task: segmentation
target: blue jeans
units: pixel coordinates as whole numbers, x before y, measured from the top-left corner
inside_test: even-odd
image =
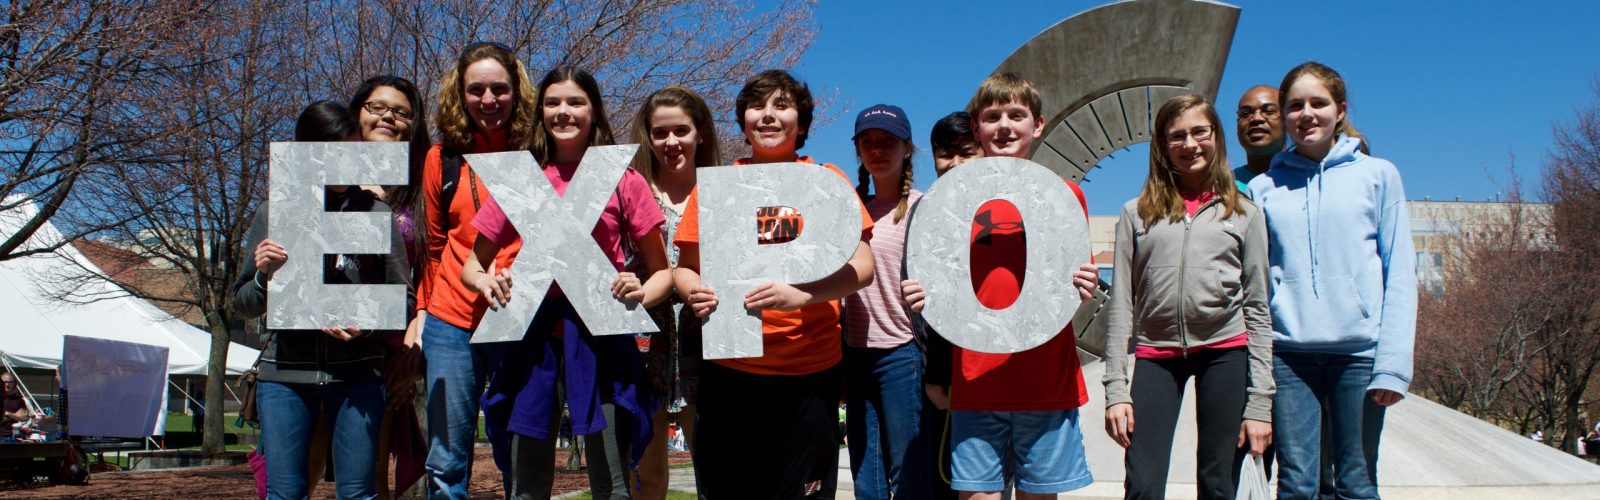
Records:
[[[267,462],[267,495],[269,499],[304,499],[308,497],[309,483],[307,458],[320,410],[332,425],[332,449],[336,491],[340,499],[371,499],[377,496],[375,481],[376,445],[385,406],[385,396],[382,380],[376,379],[369,381],[320,384],[289,384],[266,381],[258,382],[257,405],[262,428],[261,439]]]
[[[457,327],[428,314],[421,333],[423,353],[426,361],[427,419],[429,450],[425,465],[428,476],[427,489],[429,498],[468,499],[480,403],[486,380],[486,356],[482,347],[470,344],[471,332]]]
[[[927,447],[928,440],[921,430],[920,418],[922,410],[922,353],[915,343],[910,342],[894,348],[844,348],[848,404],[847,432],[856,499],[925,498],[931,495],[928,491],[931,469]]]
[[[1373,359],[1348,355],[1281,352],[1274,354],[1274,375],[1277,385],[1273,408],[1274,434],[1279,471],[1278,499],[1313,499],[1318,497],[1318,485],[1324,456],[1331,458],[1336,497],[1340,499],[1377,499],[1377,455],[1385,408],[1371,401],[1366,389],[1372,378]],[[1330,426],[1327,441],[1323,440],[1323,420]]]

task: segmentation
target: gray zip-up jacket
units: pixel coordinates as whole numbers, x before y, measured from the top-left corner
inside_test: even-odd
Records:
[[[1131,347],[1128,340],[1135,337],[1137,345],[1188,350],[1233,338],[1242,333],[1248,333],[1248,394],[1244,418],[1271,422],[1271,398],[1275,391],[1271,352],[1272,333],[1269,307],[1269,252],[1263,214],[1250,200],[1241,197],[1241,211],[1225,219],[1223,206],[1215,199],[1202,205],[1193,216],[1176,223],[1163,219],[1146,228],[1137,212],[1137,199],[1125,203],[1117,223],[1113,281],[1109,303],[1107,355],[1104,378],[1107,406],[1132,402],[1129,391],[1128,370]]]

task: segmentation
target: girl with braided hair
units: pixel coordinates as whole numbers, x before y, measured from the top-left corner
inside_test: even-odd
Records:
[[[910,208],[922,194],[912,188],[914,147],[909,122],[902,108],[880,104],[865,109],[857,116],[854,141],[860,163],[857,191],[874,223],[874,235],[870,242],[876,276],[872,284],[844,298],[847,413],[846,424],[856,499],[927,498],[931,467],[920,420],[923,404],[921,381],[922,353],[914,339],[911,318],[900,295],[899,284],[904,278],[902,261]]]

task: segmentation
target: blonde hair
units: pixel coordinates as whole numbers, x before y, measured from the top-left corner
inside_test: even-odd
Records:
[[[513,90],[511,109],[511,120],[507,128],[507,145],[509,150],[525,150],[530,148],[539,118],[537,114],[536,95],[523,64],[503,46],[493,43],[479,43],[466,48],[441,83],[438,96],[439,103],[434,120],[440,132],[441,142],[445,148],[457,151],[470,151],[477,126],[470,118],[466,110],[463,92],[465,88],[464,75],[467,67],[482,60],[491,59],[497,62],[509,73]]]
[[[914,167],[912,158],[915,154],[916,148],[912,140],[901,140],[907,149],[907,155],[903,160],[900,187],[900,195],[893,221],[899,224],[908,208],[908,202],[914,183],[913,175]],[[858,169],[858,185],[855,190],[863,203],[870,201],[870,186],[873,180],[870,172],[863,163]],[[859,161],[860,151],[859,142],[856,146]],[[883,185],[878,187],[883,190]]]
[[[1018,101],[1026,105],[1036,119],[1041,119],[1042,100],[1038,91],[1032,82],[1013,72],[1005,72],[989,76],[984,80],[965,108],[966,112],[974,117],[978,116],[981,110],[992,105]]]
[[[1213,157],[1209,159],[1207,176],[1202,189],[1214,193],[1224,210],[1223,217],[1228,218],[1241,211],[1243,200],[1234,182],[1234,178],[1226,157],[1225,137],[1220,118],[1213,105],[1200,95],[1188,93],[1175,96],[1162,105],[1155,118],[1150,149],[1150,167],[1147,179],[1137,199],[1137,212],[1145,227],[1149,227],[1164,219],[1173,223],[1183,220],[1186,213],[1177,177],[1167,153],[1167,127],[1180,116],[1194,109],[1201,109],[1213,130],[1211,140],[1216,144]]]
[[[1280,83],[1279,110],[1287,110],[1287,104],[1290,88],[1294,82],[1304,76],[1310,75],[1321,81],[1337,105],[1344,109],[1345,115],[1344,119],[1340,120],[1336,128],[1338,133],[1361,140],[1359,148],[1362,153],[1370,155],[1370,147],[1368,139],[1354,128],[1350,121],[1347,100],[1347,89],[1345,80],[1332,68],[1314,61],[1308,61],[1291,69]]]

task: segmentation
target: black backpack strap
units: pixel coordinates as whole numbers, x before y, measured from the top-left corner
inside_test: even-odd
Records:
[[[440,226],[446,235],[452,229],[449,214],[450,206],[459,187],[460,175],[464,162],[462,154],[449,148],[441,148],[440,154],[441,160],[441,178],[442,186],[439,201],[439,206],[437,211],[441,216]],[[475,176],[469,172],[470,177],[469,182],[473,182],[472,188],[475,208],[479,203],[475,182]]]

